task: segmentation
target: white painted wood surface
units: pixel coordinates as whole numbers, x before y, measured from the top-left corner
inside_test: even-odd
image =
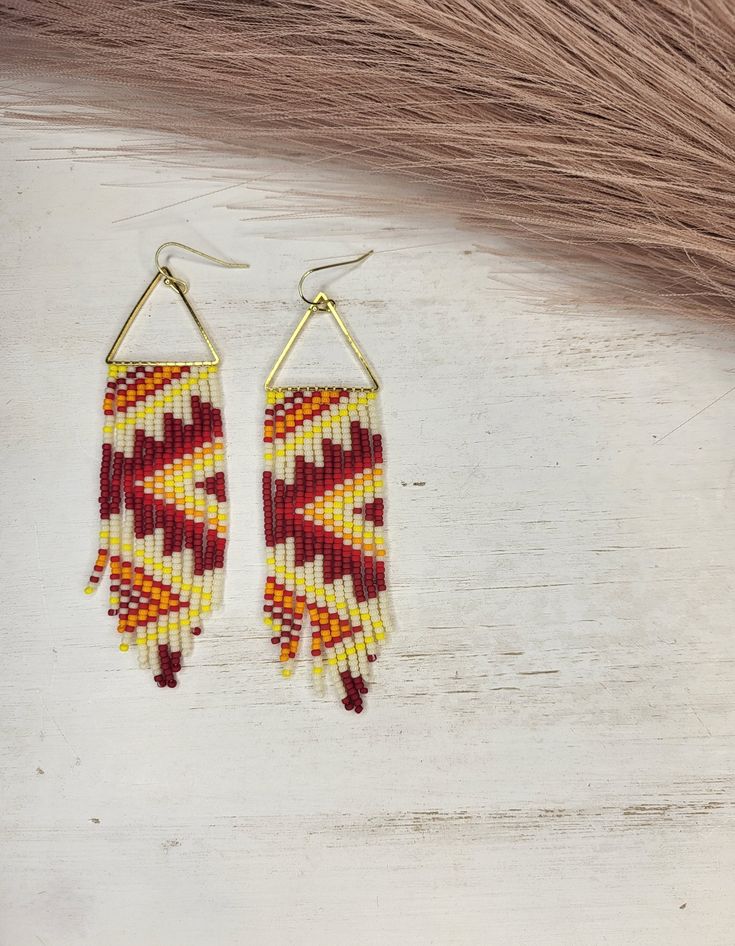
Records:
[[[538,274],[522,260],[492,256],[489,237],[389,216],[323,217],[305,212],[298,192],[331,185],[321,171],[250,164],[241,172],[185,170],[152,151],[147,161],[126,155],[133,136],[24,128],[6,122],[2,136],[3,581],[0,748],[0,943],[4,946],[282,946],[476,946],[730,946],[735,941],[733,793],[734,329],[660,314],[547,310]],[[260,620],[262,565],[258,480],[263,377],[298,315],[295,280],[309,264],[373,247],[376,256],[328,284],[382,376],[395,634],[378,662],[366,713],[359,719],[311,694],[307,661],[288,684],[280,679]],[[232,523],[225,613],[209,622],[177,691],[161,693],[117,646],[102,600],[81,595],[96,539],[95,502],[104,353],[151,273],[151,251],[170,238],[252,262],[239,274],[174,256],[171,265],[191,280],[191,296],[222,352]],[[246,185],[189,201],[244,178]]]

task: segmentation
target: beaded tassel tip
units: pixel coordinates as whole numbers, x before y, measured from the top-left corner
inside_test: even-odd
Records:
[[[383,444],[376,422],[375,391],[365,389],[289,388],[268,391],[264,427],[263,509],[268,572],[264,596],[265,623],[271,630],[273,644],[278,648],[284,676],[290,676],[304,624],[310,625],[313,675],[321,690],[325,670],[346,708],[361,714],[371,665],[388,630],[383,519]]]
[[[175,687],[183,658],[191,652],[193,638],[201,634],[202,617],[222,603],[227,522],[223,429],[218,371],[215,365],[160,366],[111,364],[103,406],[104,418],[100,481],[100,538],[98,555],[85,593],[92,593],[109,570],[109,616],[116,618],[121,652],[136,647],[139,667],[150,670],[159,687]]]

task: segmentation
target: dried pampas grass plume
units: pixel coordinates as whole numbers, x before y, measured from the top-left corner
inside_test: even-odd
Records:
[[[735,290],[735,5],[729,0],[378,0],[353,5],[333,0],[207,0],[99,0],[91,5],[85,0],[1,0],[3,61],[12,76],[62,76],[85,81],[70,113],[78,121],[102,107],[109,123],[189,133],[208,144],[285,155],[314,152],[420,183],[431,204],[459,212],[471,224],[556,242],[558,248],[623,268],[629,285],[644,287],[668,305],[730,317]],[[99,102],[93,83],[104,82],[105,100]]]

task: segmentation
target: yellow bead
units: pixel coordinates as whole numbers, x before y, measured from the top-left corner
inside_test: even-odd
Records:
[[[95,590],[94,586],[90,584],[89,584],[84,588],[84,593],[87,595],[93,594]]]
[[[121,643],[119,646],[119,650],[123,652],[127,652],[129,648],[128,644],[126,643]]]

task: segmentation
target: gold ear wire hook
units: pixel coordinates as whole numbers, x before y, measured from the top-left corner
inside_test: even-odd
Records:
[[[311,275],[317,272],[325,270],[359,263],[371,255],[375,250],[371,250],[355,258],[335,263],[327,264],[315,267],[305,272],[299,281],[298,290],[301,299],[309,305],[314,306],[320,311],[326,311],[329,303],[334,304],[332,299],[326,298],[320,299],[316,296],[315,299],[308,299],[303,292],[303,285],[306,279]]]
[[[196,249],[188,245],[174,241],[167,241],[159,246],[155,254],[155,265],[162,277],[165,285],[177,289],[184,295],[190,287],[187,282],[174,276],[168,267],[163,266],[160,262],[160,254],[166,247],[176,247],[227,268],[250,268],[248,263],[224,260]]]

